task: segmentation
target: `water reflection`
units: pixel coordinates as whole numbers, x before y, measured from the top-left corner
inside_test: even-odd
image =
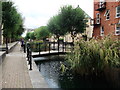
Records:
[[[63,61],[64,58],[57,56],[58,57],[54,56],[56,57],[52,56],[50,57],[46,57],[48,58],[44,61],[45,60],[40,61],[42,60],[38,61],[37,59],[36,63],[39,68],[39,70],[41,73],[45,78],[45,79],[50,87],[53,88],[60,88],[59,82],[60,72],[61,74],[60,70],[60,66],[61,66],[60,62]]]

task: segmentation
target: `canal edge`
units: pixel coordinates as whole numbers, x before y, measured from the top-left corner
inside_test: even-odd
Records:
[[[34,60],[33,59],[32,57],[32,70],[29,70],[30,66],[28,65],[28,66],[29,74],[33,88],[49,88],[49,87],[47,83],[44,78],[39,71],[40,70],[36,67],[38,66],[36,65]],[[27,65],[28,63],[27,61]],[[26,57],[26,59],[27,59],[27,58]]]

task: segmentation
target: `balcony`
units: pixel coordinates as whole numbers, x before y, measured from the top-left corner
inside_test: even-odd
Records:
[[[91,19],[90,24],[91,22],[91,26],[94,26],[102,24],[101,23],[101,18],[94,18],[96,19]]]
[[[97,4],[97,7],[99,7],[95,10],[97,11],[101,11],[105,9],[106,9],[106,2],[99,2],[99,4]]]

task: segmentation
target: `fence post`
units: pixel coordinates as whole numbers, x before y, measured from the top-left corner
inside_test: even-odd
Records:
[[[64,51],[64,40],[63,42],[63,53]]]
[[[29,46],[30,46],[28,42],[27,45],[27,56],[29,62]]]
[[[49,55],[50,53],[50,41],[49,43]]]
[[[39,56],[40,54],[40,43],[38,43],[39,47]]]
[[[55,40],[53,44],[53,48],[55,51]]]
[[[65,47],[65,53],[66,51],[66,42],[64,42],[64,47],[65,45],[64,49]]]
[[[59,52],[59,47],[60,43],[59,42],[59,38],[58,41],[58,54]]]
[[[45,51],[47,51],[47,44],[45,40]]]
[[[24,45],[24,53],[26,53],[26,43],[24,43],[23,47]]]
[[[28,70],[32,70],[32,53],[30,48],[29,51],[29,57],[30,61],[29,59],[30,69]]]

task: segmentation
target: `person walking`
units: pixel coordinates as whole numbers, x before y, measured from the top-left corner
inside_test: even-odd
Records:
[[[21,52],[24,46],[24,39],[21,39],[21,48],[20,50]]]

